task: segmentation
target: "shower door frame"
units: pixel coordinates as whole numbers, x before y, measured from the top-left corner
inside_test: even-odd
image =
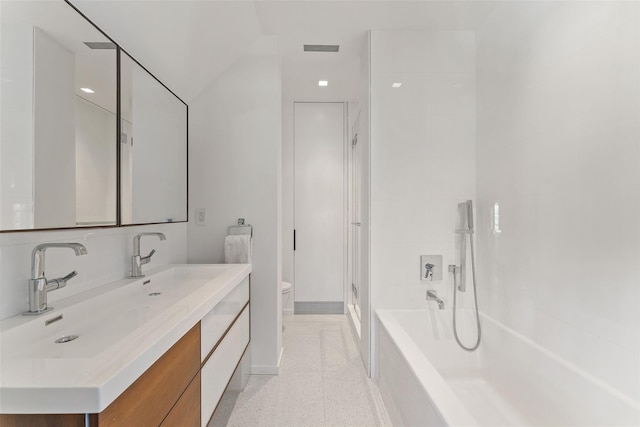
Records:
[[[359,294],[360,292],[361,278],[360,265],[361,267],[360,252],[361,224],[360,194],[361,186],[361,154],[360,147],[358,143],[358,134],[359,112],[354,121],[351,136],[351,141],[349,165],[349,191],[350,195],[349,210],[349,227],[350,233],[349,261],[349,303],[352,307],[359,321],[361,321],[361,311]]]

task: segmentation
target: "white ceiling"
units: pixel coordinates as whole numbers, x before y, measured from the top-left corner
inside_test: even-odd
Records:
[[[72,0],[75,5],[145,67],[179,96],[188,103],[216,77],[244,53],[261,34],[259,24],[253,3],[245,1],[134,1],[115,0],[111,1]]]
[[[23,25],[37,27],[75,55],[75,87],[77,95],[112,112],[116,111],[116,50],[92,50],[82,42],[108,42],[107,38],[89,24],[63,2],[57,2],[1,1],[0,6],[0,25]],[[80,91],[81,87],[92,88],[97,93],[89,95]]]
[[[279,1],[207,0],[202,1],[182,0],[165,1],[147,0],[71,0],[74,4],[124,48],[188,103],[224,70],[249,49],[255,40],[261,35],[279,36],[282,58],[283,98],[291,100],[357,100],[360,69],[360,59],[367,30],[372,29],[476,29],[494,8],[495,3],[487,1],[401,1],[283,0]],[[302,44],[340,44],[340,53],[306,53],[302,51]],[[328,88],[319,88],[316,82],[321,79],[329,80]]]

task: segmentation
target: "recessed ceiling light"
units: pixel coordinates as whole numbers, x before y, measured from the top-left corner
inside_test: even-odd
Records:
[[[396,82],[392,84],[392,88],[398,88],[402,86],[402,83],[398,82]]]
[[[95,91],[89,88],[81,88],[79,89],[83,91],[83,92],[91,94],[95,93]]]
[[[319,82],[318,80],[318,86],[323,87],[329,86],[328,85],[328,81],[324,80],[320,80]]]

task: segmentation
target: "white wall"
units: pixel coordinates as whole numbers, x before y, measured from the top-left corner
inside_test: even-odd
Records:
[[[261,37],[250,51],[237,61],[198,96],[190,105],[190,145],[189,150],[190,202],[189,245],[188,258],[191,263],[219,263],[224,261],[223,245],[227,227],[241,217],[253,226],[253,267],[251,287],[252,373],[277,373],[281,344],[281,224],[281,163],[282,119],[280,62],[277,53],[277,40],[272,37]],[[207,209],[207,225],[195,225],[193,211],[200,208]]]
[[[116,218],[116,177],[117,167],[114,146],[116,139],[116,115],[76,95],[75,106],[76,110],[76,132],[75,136],[76,160],[76,222],[87,225],[105,223],[115,224]]]
[[[296,285],[295,292],[295,303],[339,302],[339,313],[344,311],[346,252],[345,242],[346,236],[345,231],[347,219],[346,210],[346,181],[345,177],[346,155],[346,103],[296,103],[294,107],[295,159],[295,192],[294,196],[296,233],[295,272]]]
[[[469,31],[372,31],[371,47],[371,279],[374,308],[426,308],[425,289],[437,289],[446,301],[450,301],[452,285],[446,266],[454,263],[456,256],[454,232],[458,203],[475,196],[475,35]],[[426,283],[420,281],[420,255],[443,255],[443,280]],[[401,87],[392,89],[393,82],[403,83]]]
[[[75,55],[42,30],[34,27],[33,109],[34,155],[33,166],[34,194],[34,227],[39,228],[72,227],[76,223],[75,114]]]
[[[132,168],[131,172],[132,216],[133,223],[140,223],[185,221],[187,198],[186,192],[187,152],[185,145],[187,122],[186,106],[150,75],[127,57],[122,62],[133,68],[131,93],[132,99],[132,133],[133,143],[129,152]]]
[[[368,33],[361,57],[361,69],[359,93],[360,97],[359,101],[360,113],[358,126],[359,130],[359,144],[361,144],[360,153],[362,157],[361,168],[361,198],[360,203],[361,213],[360,254],[360,285],[359,294],[361,310],[361,328],[360,353],[368,373],[371,374],[372,334],[371,320],[373,311],[371,307],[370,252],[371,233],[370,229],[371,179],[370,162],[371,156],[370,125],[371,113],[370,107],[371,99],[371,33]]]
[[[293,111],[294,101],[290,100],[283,100],[282,105],[282,221],[282,280],[292,284],[292,290],[290,296],[287,300],[287,304],[283,308],[283,314],[293,314],[294,310],[295,283],[294,278],[294,262],[293,241],[294,219],[294,116]]]
[[[478,155],[477,170],[478,266],[481,310],[634,401],[640,398],[640,287],[640,222],[640,129],[639,3],[635,2],[568,2],[520,3],[500,4],[478,32]],[[491,233],[491,207],[499,202],[502,234]],[[511,362],[518,367],[502,366],[508,372],[517,372],[528,356],[513,352]],[[503,343],[498,341],[489,351],[501,352]]]
[[[156,231],[165,233],[167,240],[162,242],[153,237],[141,239],[141,250],[145,255],[152,249],[157,249],[150,263],[144,266],[143,270],[171,263],[185,263],[187,250],[186,231],[187,227],[185,223],[101,229],[77,229],[65,231],[41,231],[6,233],[0,234],[0,313],[0,320],[28,310],[28,300],[27,285],[31,272],[31,252],[36,245],[48,242],[78,242],[86,246],[88,255],[77,256],[69,249],[49,249],[46,253],[46,274],[49,279],[65,275],[73,270],[77,270],[78,276],[68,282],[67,287],[48,293],[48,302],[54,306],[56,301],[85,291],[115,280],[119,280],[130,274],[131,258],[133,251],[133,236],[138,233]]]
[[[436,289],[449,308],[452,303],[453,280],[446,270],[446,265],[456,263],[457,250],[454,231],[457,217],[457,204],[475,196],[475,34],[469,31],[371,31],[371,88],[370,185],[371,191],[370,234],[370,276],[372,309],[387,308],[436,308],[435,303],[426,301],[425,289]],[[443,281],[420,282],[420,255],[443,255]],[[461,305],[472,296],[468,291],[461,299]],[[393,88],[391,83],[402,83],[401,87]]]
[[[132,138],[133,132],[133,124],[129,121],[130,117],[126,119],[123,112],[123,117],[121,121],[120,160],[120,174],[121,222],[124,224],[132,223],[133,207],[133,198],[132,189],[133,191],[132,176],[133,160],[132,156],[133,142]],[[122,139],[126,139],[126,143],[122,144]],[[126,109],[123,106],[122,110]]]
[[[33,27],[29,25],[17,25],[1,24],[0,29],[0,72],[2,89],[0,123],[0,229],[27,229],[33,227],[33,80]]]

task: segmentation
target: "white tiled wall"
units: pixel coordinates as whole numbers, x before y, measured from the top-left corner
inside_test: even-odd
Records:
[[[141,239],[141,252],[145,255],[153,249],[157,249],[150,263],[144,266],[143,270],[171,263],[186,263],[187,245],[187,223],[181,223],[101,229],[77,229],[64,231],[21,232],[0,234],[0,320],[25,311],[28,307],[27,281],[30,277],[31,265],[31,252],[37,244],[49,242],[79,242],[87,248],[87,255],[77,256],[69,249],[47,249],[45,258],[46,276],[50,278],[60,277],[75,269],[79,275],[69,281],[66,287],[49,293],[48,302],[55,307],[55,301],[125,277],[130,273],[131,258],[133,250],[133,235],[142,232],[163,232],[168,239],[162,242],[155,237],[149,237]]]
[[[458,203],[475,198],[475,34],[470,31],[372,31],[371,38],[371,279],[373,308],[435,308],[435,303],[426,303],[425,292],[426,288],[439,290],[447,304],[451,304],[452,281],[445,267],[455,262],[456,255],[454,230]],[[426,283],[420,281],[420,255],[443,255],[444,280]],[[392,83],[402,83],[401,87],[392,89]]]
[[[0,229],[25,229],[33,226],[33,109],[33,27],[29,25],[3,25],[1,26],[0,43],[0,82],[2,94],[0,107],[2,112],[0,119]],[[14,144],[16,140],[26,142],[22,144]]]
[[[34,227],[43,228],[69,227],[76,225],[76,188],[75,91],[75,54],[68,49],[40,28],[34,26],[33,111],[33,177]]]
[[[481,310],[487,314],[637,402],[640,397],[640,221],[640,173],[639,4],[635,2],[502,3],[477,33],[478,143],[477,177],[478,259]],[[499,202],[502,234],[491,233],[491,206]],[[524,360],[528,355],[515,353],[512,361]],[[504,343],[498,342],[488,350],[501,351]]]

